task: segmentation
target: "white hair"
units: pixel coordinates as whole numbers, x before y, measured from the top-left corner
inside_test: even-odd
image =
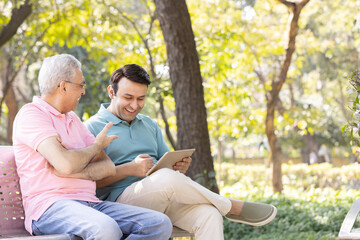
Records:
[[[54,92],[62,80],[63,81],[73,81],[76,75],[76,68],[81,71],[81,64],[76,58],[71,55],[67,54],[62,54],[49,57],[45,58],[40,69],[38,78],[40,90],[40,94],[50,94]]]

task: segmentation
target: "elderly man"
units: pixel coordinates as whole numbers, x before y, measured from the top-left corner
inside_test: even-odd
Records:
[[[111,100],[110,104],[102,104],[98,113],[85,122],[86,127],[96,136],[101,133],[102,128],[110,122],[115,124],[108,132],[119,137],[106,147],[105,151],[116,165],[116,176],[111,176],[97,182],[98,189],[97,194],[102,199],[139,206],[163,212],[171,219],[173,225],[194,233],[196,240],[223,239],[223,215],[231,220],[255,226],[260,226],[268,223],[273,220],[276,214],[276,207],[266,204],[245,202],[226,198],[210,191],[184,175],[191,164],[191,158],[184,158],[174,164],[173,170],[165,168],[157,171],[149,176],[145,177],[147,172],[169,149],[165,142],[160,129],[156,122],[144,115],[140,114],[140,110],[144,107],[147,89],[150,82],[149,76],[143,68],[135,64],[130,64],[114,71],[111,77],[108,93]]]
[[[33,97],[33,102],[26,105],[19,111],[14,123],[14,134],[13,139],[16,162],[19,176],[25,211],[25,227],[31,234],[38,235],[66,233],[86,239],[110,240],[129,239],[168,239],[171,233],[172,225],[168,217],[155,211],[123,204],[104,201],[99,200],[95,195],[96,185],[95,181],[115,175],[115,166],[102,149],[107,146],[118,137],[105,135],[113,123],[106,124],[96,138],[85,128],[81,121],[73,111],[79,102],[81,96],[85,94],[85,81],[82,74],[80,61],[70,55],[62,54],[44,59],[39,74],[39,82],[41,97]]]

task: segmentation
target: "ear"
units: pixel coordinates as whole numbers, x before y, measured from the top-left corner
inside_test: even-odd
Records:
[[[65,81],[61,81],[58,86],[59,86],[58,89],[58,90],[61,94],[65,94],[66,92],[66,82]]]
[[[113,99],[115,95],[114,91],[111,85],[110,84],[107,88],[109,97],[111,99]]]

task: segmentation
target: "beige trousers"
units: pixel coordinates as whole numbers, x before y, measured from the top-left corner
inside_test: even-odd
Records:
[[[196,240],[220,240],[224,239],[223,232],[223,220],[222,216],[228,213],[231,207],[231,203],[229,199],[212,192],[189,178],[183,174],[169,169],[161,169],[140,181],[134,183],[125,189],[125,191],[118,197],[117,202],[151,209],[165,213],[171,220],[173,225],[188,231],[194,233]]]

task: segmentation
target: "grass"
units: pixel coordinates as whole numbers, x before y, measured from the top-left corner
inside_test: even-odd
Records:
[[[224,218],[224,230],[225,240],[335,240],[345,216],[353,203],[360,195],[360,168],[359,164],[353,164],[335,167],[329,164],[317,164],[309,166],[305,164],[282,164],[284,191],[280,194],[273,194],[271,184],[271,170],[260,164],[247,165],[227,163],[223,163],[220,168],[216,166],[218,183],[221,195],[237,199],[269,203],[277,207],[278,213],[274,221],[264,226],[254,227],[229,221]],[[187,240],[191,238],[177,238],[177,240]],[[360,228],[359,220],[354,226]]]
[[[237,199],[270,203],[276,206],[279,211],[275,220],[269,224],[261,227],[253,227],[224,220],[224,229],[225,239],[230,240],[235,240],[239,239],[246,240],[262,239],[285,240],[303,240],[307,239],[312,240],[328,240],[337,239],[337,235],[343,220],[345,216],[352,204],[360,195],[359,185],[360,179],[360,166],[355,164],[339,167],[334,167],[329,164],[323,164],[308,166],[304,164],[288,165],[283,165],[283,175],[284,189],[281,194],[273,194],[271,186],[270,170],[261,165],[237,165],[226,163],[221,166],[220,178],[218,182],[221,187],[221,195]]]

